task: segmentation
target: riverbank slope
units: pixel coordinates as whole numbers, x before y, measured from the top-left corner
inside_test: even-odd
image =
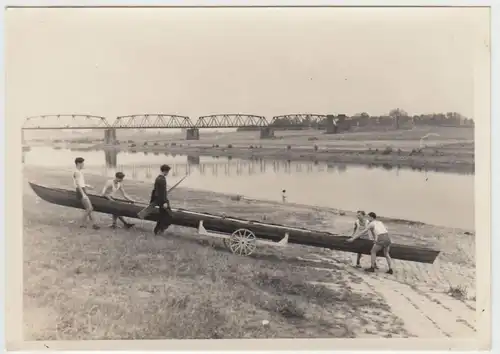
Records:
[[[442,252],[433,266],[395,261],[395,275],[367,274],[350,266],[356,255],[297,245],[282,248],[261,247],[251,257],[239,257],[230,253],[217,241],[200,237],[194,230],[172,227],[164,237],[152,237],[149,222],[130,230],[112,230],[105,227],[101,230],[79,229],[75,223],[82,211],[49,204],[37,198],[27,184],[28,180],[50,186],[72,187],[70,179],[58,172],[24,167],[24,315],[26,339],[147,339],[180,338],[403,337],[465,337],[474,335],[475,317],[475,237],[467,231],[401,221],[386,222],[396,242],[438,247]],[[176,207],[255,219],[265,215],[268,221],[345,233],[351,231],[352,215],[319,208],[235,199],[226,195],[188,190],[178,187],[170,197]],[[138,199],[148,199],[150,185],[129,180],[126,190]],[[88,183],[100,188],[104,181],[102,177],[88,176]],[[104,226],[110,221],[110,216],[97,214],[98,222]],[[385,262],[379,258],[379,266],[384,270]],[[365,256],[362,260],[365,267],[369,260]]]

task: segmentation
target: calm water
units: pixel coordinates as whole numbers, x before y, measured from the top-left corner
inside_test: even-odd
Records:
[[[169,182],[169,186],[173,184],[187,173],[191,175],[181,184],[187,187],[218,192],[243,195],[252,198],[281,201],[281,190],[286,188],[288,201],[298,203],[353,210],[361,209],[375,212],[380,215],[424,222],[432,224],[470,229],[474,229],[474,175],[466,175],[432,172],[421,172],[403,169],[368,168],[341,164],[331,164],[307,162],[265,161],[255,161],[225,158],[197,157],[182,155],[153,154],[94,151],[78,151],[48,147],[33,147],[30,152],[24,152],[24,165],[72,168],[74,157],[79,156],[86,158],[86,170],[111,176],[118,170],[124,171],[128,179],[153,181],[158,173],[159,165],[165,163],[170,164],[173,168]]]

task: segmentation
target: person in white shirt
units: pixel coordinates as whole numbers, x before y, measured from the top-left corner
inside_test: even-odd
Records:
[[[125,191],[122,184],[125,174],[121,172],[115,172],[115,178],[107,181],[102,191],[103,196],[110,200],[114,200],[118,192],[122,195],[124,199],[133,203],[134,201]],[[127,230],[135,225],[127,222],[122,216],[116,215],[112,215],[112,223],[111,228],[117,228],[117,220],[119,219],[124,225]]]
[[[74,161],[75,165],[75,170],[72,175],[77,198],[79,202],[81,202],[85,210],[80,227],[84,229],[87,225],[87,219],[91,220],[93,229],[97,230],[101,228],[94,222],[92,213],[93,211],[93,206],[87,194],[87,189],[93,189],[92,185],[86,185],[83,172],[84,164],[84,158],[80,157],[76,157]]]
[[[285,203],[286,203],[287,198],[286,194],[286,190],[282,190],[282,202]]]
[[[377,216],[374,212],[370,212],[368,215],[369,222],[366,228],[358,233],[358,234],[348,239],[348,242],[352,242],[356,239],[368,233],[368,232],[372,232],[374,238],[374,242],[373,246],[371,250],[371,267],[365,270],[371,272],[375,272],[376,266],[376,261],[377,253],[382,249],[388,265],[388,271],[385,273],[393,274],[392,265],[392,261],[390,255],[390,249],[392,242],[387,230],[385,226],[381,221],[377,220]]]
[[[367,228],[368,224],[368,220],[366,218],[366,214],[364,211],[360,210],[356,212],[356,219],[354,223],[354,227],[353,232],[351,237],[352,237],[357,233],[355,232],[361,231]],[[356,262],[355,266],[358,268],[362,268],[360,262],[362,254],[358,253],[357,255]],[[373,237],[370,231],[362,238],[366,238],[372,240],[373,240]]]

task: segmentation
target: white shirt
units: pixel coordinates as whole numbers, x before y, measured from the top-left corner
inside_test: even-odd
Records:
[[[385,226],[382,222],[377,220],[372,220],[368,225],[375,236],[376,237],[377,237],[382,234],[388,233],[388,232]]]
[[[368,223],[367,220],[360,221],[359,219],[356,219],[355,223],[355,227],[356,225],[358,231],[362,230],[366,228]]]
[[[368,222],[365,218],[361,221],[358,219],[355,220],[356,231],[357,233],[367,228],[368,226]],[[368,237],[369,239],[373,239],[371,232],[367,232],[369,233],[361,238],[365,238]]]
[[[105,195],[111,195],[112,197],[116,196],[116,193],[121,187],[122,186],[120,182],[115,182],[114,179],[111,179],[107,181],[102,191],[102,194]]]
[[[73,180],[75,188],[78,188],[78,186],[85,188],[86,186],[85,182],[84,177],[83,171],[77,169],[77,170],[74,171],[73,176]]]

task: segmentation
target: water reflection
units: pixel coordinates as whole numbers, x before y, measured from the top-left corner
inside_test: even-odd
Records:
[[[201,175],[226,176],[249,176],[271,172],[278,174],[298,174],[333,173],[345,173],[347,170],[347,165],[343,164],[321,164],[310,162],[273,161],[263,160],[232,160],[219,158],[218,161],[204,162],[200,162],[199,159],[184,163],[169,163],[172,168],[171,173],[173,176],[197,173]],[[135,178],[139,178],[144,175],[147,179],[151,177],[151,171],[158,171],[160,163],[147,164],[149,163],[118,164],[107,163],[99,169],[102,174],[111,175],[117,171],[121,171]],[[106,162],[111,161],[107,159]]]
[[[271,160],[252,157],[245,160],[235,159],[231,156],[222,156],[204,157],[204,163],[199,155],[185,155],[167,152],[159,153],[138,152],[134,150],[127,152],[120,152],[116,150],[106,150],[83,148],[76,148],[66,149],[58,146],[54,146],[49,148],[60,151],[104,154],[104,164],[96,163],[95,159],[88,161],[87,165],[100,165],[110,170],[128,169],[136,172],[142,170],[146,171],[152,168],[156,168],[163,163],[170,163],[174,168],[174,173],[185,173],[190,174],[194,169],[203,174],[210,173],[214,175],[224,174],[228,176],[235,175],[252,175],[269,171],[277,173],[283,172],[288,174],[325,172],[334,173],[344,173],[349,169],[349,164],[341,163],[320,162],[315,160],[309,161]],[[440,171],[436,168],[432,169],[416,167],[393,165],[386,163],[371,163],[362,166],[368,170],[379,169],[387,171],[395,171],[395,175],[399,175],[401,169],[405,169],[422,172],[427,179],[427,172],[433,172],[467,175],[473,175],[473,172],[457,172]],[[25,164],[26,157],[31,148],[27,149],[23,148],[22,160]],[[141,156],[154,159],[150,163],[142,162]],[[176,162],[166,161],[161,161],[162,156],[176,160]],[[124,159],[123,163],[119,164],[119,154]],[[182,157],[182,161],[177,161],[178,157]],[[130,159],[134,154],[137,158]],[[36,150],[41,149],[37,146]]]
[[[186,156],[188,160],[184,163],[180,163],[176,164],[177,171],[182,170],[186,173],[190,173],[192,165],[199,166],[199,170],[203,173],[208,169],[215,175],[223,172],[227,175],[231,175],[231,169],[235,170],[235,175],[242,175],[246,168],[248,175],[259,173],[265,173],[267,166],[272,166],[274,172],[284,171],[286,173],[314,173],[327,171],[333,173],[341,173],[346,172],[348,168],[348,164],[344,163],[335,163],[312,161],[301,161],[293,162],[289,160],[274,160],[262,159],[253,157],[245,160],[235,159],[236,163],[231,163],[233,160],[232,156],[215,156],[211,157],[211,162],[200,163],[200,155],[181,155],[174,153],[164,152],[163,155],[169,157]],[[378,164],[373,163],[365,165],[368,170],[375,169],[382,169],[388,171],[395,171],[397,176],[402,168],[425,173],[430,172],[439,172],[438,169],[430,169],[418,167],[402,167],[398,165],[394,166],[388,163],[382,163]],[[108,168],[115,169],[119,166],[118,161],[119,152],[115,150],[104,151],[106,164]],[[148,156],[149,152],[140,152],[134,151],[133,154]],[[466,172],[462,172],[458,174],[472,175],[474,173]],[[159,152],[154,152],[153,156],[159,156]],[[134,164],[135,167],[140,168],[141,164]],[[124,156],[127,161],[126,152]],[[129,162],[124,164],[130,166]]]
[[[227,176],[249,176],[269,172],[290,174],[327,172],[332,173],[342,173],[347,171],[347,165],[340,163],[339,164],[311,162],[293,162],[289,160],[274,160],[254,159],[244,160],[215,156],[209,161],[202,162],[199,156],[193,156],[187,155],[187,162],[178,162],[170,163],[173,176],[189,174],[196,172],[202,175],[210,174],[214,176],[222,175]],[[102,173],[109,175],[118,170],[130,175],[134,178],[142,176],[149,178],[151,177],[151,171],[159,169],[159,162],[151,163],[143,163],[139,162],[133,163],[127,162],[122,164],[118,163],[118,153],[115,151],[105,151],[105,166],[103,166]],[[168,156],[176,157],[176,154],[163,153]],[[143,154],[148,157],[148,152]]]

